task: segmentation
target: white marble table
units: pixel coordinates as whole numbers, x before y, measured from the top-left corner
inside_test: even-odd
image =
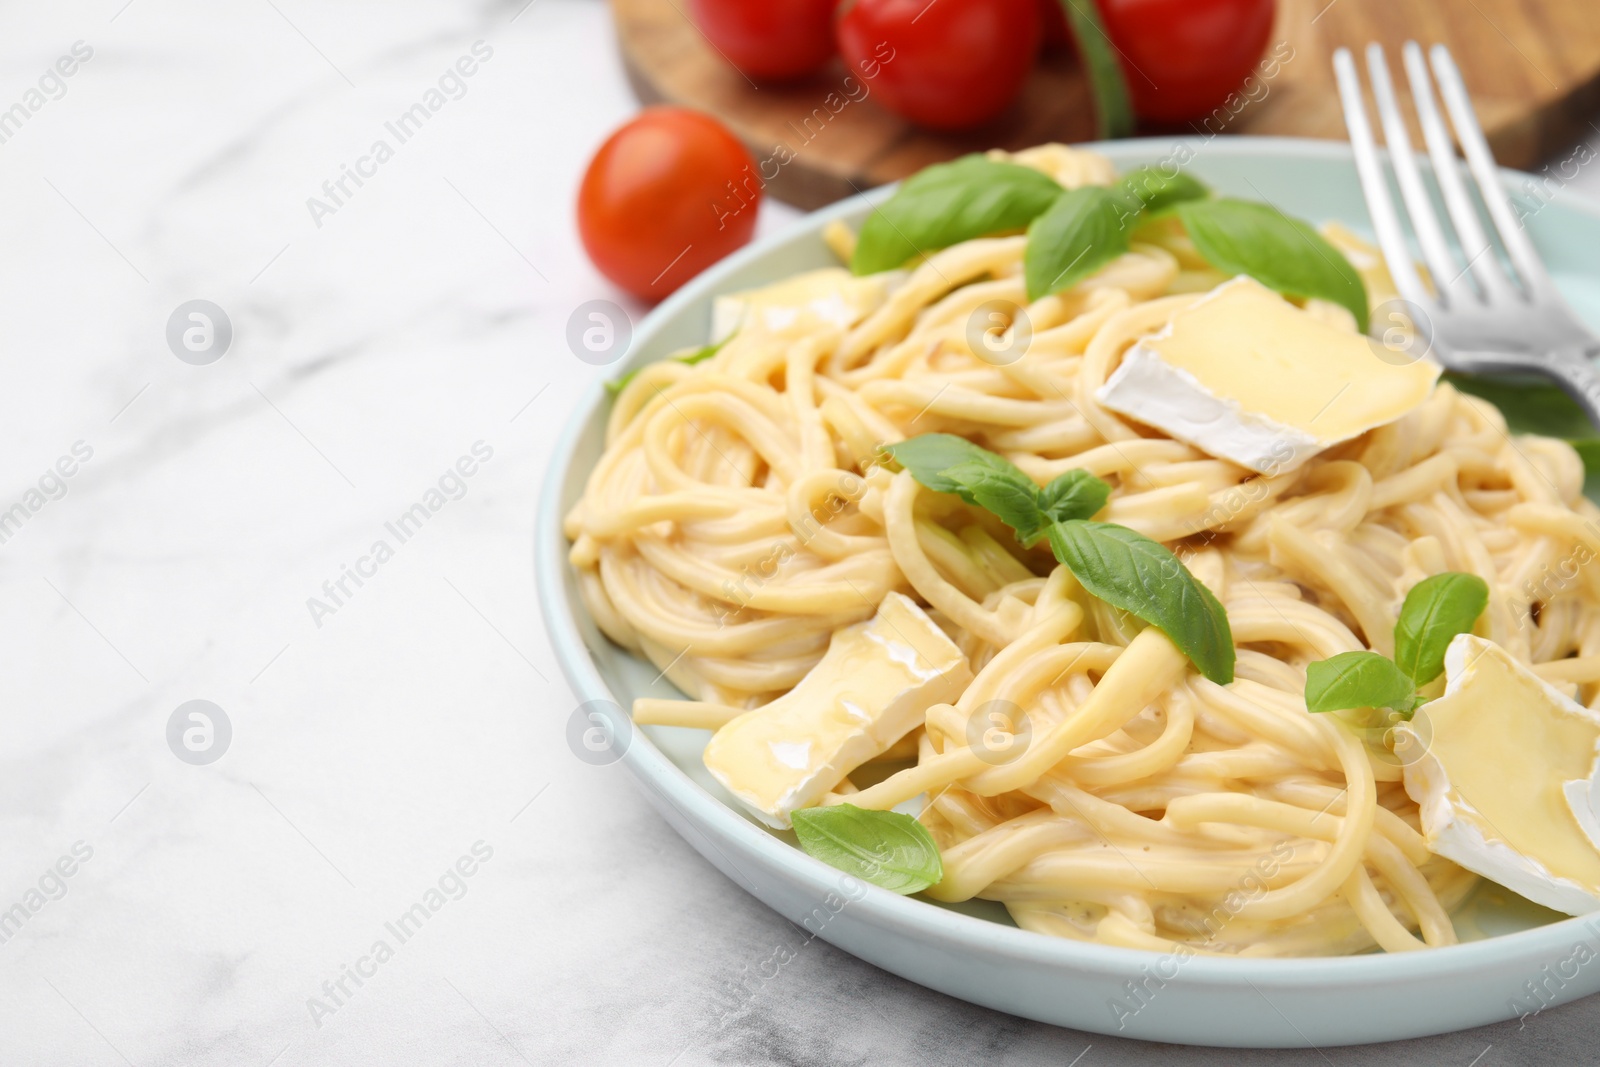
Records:
[[[569,208],[587,154],[632,108],[599,3],[316,3],[305,0],[68,0],[0,12],[0,306],[7,386],[0,394],[0,617],[5,635],[0,798],[0,1065],[780,1064],[1425,1062],[1493,1065],[1577,1060],[1600,1014],[1600,1000],[1410,1047],[1262,1053],[1161,1049],[1035,1025],[934,995],[803,936],[700,861],[647,807],[618,767],[588,767],[569,752],[562,734],[574,702],[540,632],[529,554],[534,502],[555,432],[597,370],[571,356],[563,336],[573,307],[613,293],[582,258]],[[231,344],[198,334],[170,348],[167,321],[190,300],[211,301],[231,323]],[[782,944],[797,958],[719,1026],[739,979]],[[388,128],[433,89],[439,106],[398,137]],[[218,707],[209,739],[185,708],[194,699]],[[780,228],[795,214],[771,204],[762,229]]]

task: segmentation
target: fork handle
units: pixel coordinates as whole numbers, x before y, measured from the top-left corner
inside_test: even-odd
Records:
[[[1589,351],[1583,348],[1553,352],[1540,356],[1523,353],[1456,352],[1449,362],[1450,368],[1473,374],[1534,374],[1547,378],[1557,385],[1582,409],[1593,426],[1600,432],[1600,370],[1591,359]]]

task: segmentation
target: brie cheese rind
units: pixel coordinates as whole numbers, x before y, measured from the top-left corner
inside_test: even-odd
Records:
[[[713,344],[725,341],[736,332],[797,338],[828,327],[847,331],[884,304],[893,288],[906,276],[902,270],[857,277],[844,268],[827,268],[806,272],[767,287],[717,296],[713,302],[710,338]]]
[[[1174,314],[1163,329],[1136,342],[1095,396],[1108,409],[1155,428],[1210,455],[1269,476],[1291,471],[1319,452],[1404,416],[1428,399],[1442,368],[1424,358],[1407,362],[1363,335],[1339,328],[1294,305],[1248,276],[1240,275]]]
[[[1600,909],[1600,826],[1591,803],[1591,790],[1600,768],[1600,716],[1549,685],[1499,646],[1467,633],[1453,639],[1445,659],[1447,683],[1443,696],[1422,706],[1412,721],[1396,728],[1396,751],[1417,753],[1404,767],[1405,791],[1420,806],[1423,832],[1432,851],[1541,905],[1576,916]]]
[[[926,710],[937,704],[954,702],[974,677],[964,654],[914,602],[901,593],[890,592],[872,619],[836,631],[823,658],[790,692],[727,723],[716,732],[704,751],[703,761],[709,772],[761,821],[776,828],[788,828],[790,812],[817,803],[853,769],[886,749],[924,721]]]

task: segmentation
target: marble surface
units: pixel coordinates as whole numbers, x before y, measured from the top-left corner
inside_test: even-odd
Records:
[[[864,965],[782,921],[708,867],[654,815],[617,767],[586,766],[567,749],[563,730],[574,703],[539,627],[530,556],[534,503],[555,433],[597,370],[573,357],[564,341],[568,316],[583,300],[618,299],[582,258],[568,208],[587,155],[632,109],[601,4],[576,0],[491,3],[67,0],[0,12],[0,324],[9,387],[0,392],[0,618],[4,729],[0,765],[0,1065],[778,1064],[1435,1063],[1493,1065],[1579,1060],[1600,1017],[1600,1000],[1410,1046],[1251,1053],[1161,1048],[1053,1029],[952,1001]],[[220,329],[182,341],[196,299],[222,309],[233,336],[219,359]],[[742,977],[784,945],[795,958],[751,999],[737,994]],[[388,127],[433,91],[440,105],[399,138]],[[769,204],[760,223],[769,232],[796,216]]]

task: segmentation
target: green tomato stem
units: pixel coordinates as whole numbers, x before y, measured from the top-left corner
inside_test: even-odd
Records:
[[[1098,134],[1101,139],[1128,138],[1134,131],[1135,119],[1127,83],[1115,53],[1115,47],[1106,31],[1094,0],[1060,0],[1072,29],[1078,52],[1089,79],[1096,109]]]

